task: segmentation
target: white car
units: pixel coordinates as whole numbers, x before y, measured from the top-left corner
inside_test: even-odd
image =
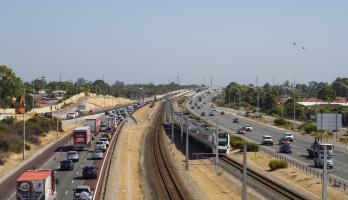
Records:
[[[74,191],[74,200],[92,200],[93,196],[93,192],[90,188],[90,186],[77,186],[76,189],[72,190]]]
[[[288,132],[284,133],[283,137],[287,139],[291,142],[293,142],[294,138],[293,134],[291,133],[286,133]]]
[[[73,119],[77,118],[77,114],[72,112],[71,113],[67,113],[67,119]]]
[[[68,152],[67,153],[67,160],[71,160],[75,162],[78,162],[79,160],[79,155],[77,151],[70,151]]]
[[[105,143],[101,141],[97,141],[99,142],[96,142],[95,148],[96,150],[100,150],[104,152],[106,151],[107,147]]]
[[[109,147],[109,142],[107,138],[100,138],[99,141],[101,141],[105,143],[107,147],[108,145]]]
[[[269,135],[265,135],[264,137],[263,135],[262,141],[262,145],[273,145],[273,140],[271,136]]]
[[[93,151],[92,154],[92,159],[94,160],[99,159],[103,159],[103,152],[101,150],[97,150],[97,149]]]
[[[253,131],[253,129],[251,125],[247,124],[248,125],[244,126],[244,130],[247,131]]]

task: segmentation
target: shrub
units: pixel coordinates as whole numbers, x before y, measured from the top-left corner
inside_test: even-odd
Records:
[[[282,118],[278,118],[274,120],[274,124],[277,126],[282,126],[289,125],[289,122]]]
[[[31,150],[31,146],[30,145],[26,143],[25,146],[25,150]]]
[[[5,152],[9,151],[10,147],[9,141],[5,140],[0,140],[0,150],[4,152]]]
[[[279,169],[286,168],[288,167],[287,162],[284,160],[272,160],[269,162],[269,166],[272,171]]]
[[[303,123],[299,128],[302,130],[307,134],[309,134],[315,131],[316,131],[316,123],[312,121],[307,121]]]
[[[230,146],[231,144],[232,148],[237,149],[243,149],[245,144],[247,145],[247,151],[250,152],[257,152],[259,149],[259,145],[253,142],[250,142],[246,141],[242,138],[238,136],[231,136],[230,139]]]

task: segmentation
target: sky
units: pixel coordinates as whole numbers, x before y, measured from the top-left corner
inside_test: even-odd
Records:
[[[66,0],[53,1],[41,0],[20,1],[16,0],[0,0],[0,65],[6,65],[13,69],[18,76],[27,81],[43,76],[50,81],[59,80],[60,74],[63,81],[82,77],[88,80],[102,79],[104,74],[105,81],[112,83],[118,80],[130,83],[167,83],[179,79],[179,83],[190,84],[209,83],[212,76],[214,86],[223,86],[232,81],[243,83],[255,83],[257,75],[260,84],[267,82],[276,84],[288,80],[303,83],[314,80],[318,81],[331,82],[337,77],[348,77],[348,0],[342,0],[281,0],[239,0],[177,0],[173,1],[159,0],[128,0],[124,1]]]

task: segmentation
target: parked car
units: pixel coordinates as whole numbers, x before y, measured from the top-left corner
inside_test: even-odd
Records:
[[[99,159],[103,159],[103,152],[101,150],[95,149],[92,153],[92,159],[95,160]]]
[[[100,151],[105,152],[107,149],[107,147],[105,143],[101,141],[97,141],[99,142],[96,142],[95,147],[96,150],[102,150]]]
[[[78,162],[79,160],[79,155],[77,151],[70,151],[68,152],[67,153],[67,160],[72,160],[74,162]]]
[[[203,111],[201,114],[202,117],[205,117],[206,115],[205,111],[204,113]]]
[[[288,153],[292,154],[292,149],[290,145],[291,144],[282,144],[279,149],[279,153]]]
[[[291,133],[285,132],[287,133],[284,133],[283,137],[286,138],[291,142],[293,142],[294,138],[293,134]]]
[[[60,165],[59,170],[64,171],[68,170],[72,170],[74,169],[74,165],[72,160],[62,160],[64,161],[60,161]]]
[[[263,135],[262,141],[262,145],[273,145],[273,140],[271,136],[269,135],[265,135],[264,137]]]
[[[98,140],[104,142],[108,148],[109,144],[109,140],[106,138],[102,137]]]
[[[209,116],[214,116],[215,115],[214,111],[211,111],[209,114]]]
[[[82,171],[82,177],[87,179],[94,178],[94,179],[97,178],[98,174],[97,173],[97,167],[94,165],[88,165],[90,166],[85,166]]]
[[[92,200],[93,196],[93,192],[90,187],[91,186],[78,186],[73,190],[74,194],[74,200]]]
[[[248,125],[244,126],[245,131],[253,131],[253,129],[251,125],[247,124]]]
[[[77,113],[71,112],[69,113],[67,113],[67,119],[73,119],[77,118]]]
[[[283,137],[279,139],[279,145],[285,144],[289,144],[289,142],[288,138]]]
[[[233,121],[233,123],[239,123],[239,119],[238,118],[234,118]]]

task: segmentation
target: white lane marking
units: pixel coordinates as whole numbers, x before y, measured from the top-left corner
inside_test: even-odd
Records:
[[[65,193],[65,195],[67,195],[69,191],[67,190]]]
[[[74,183],[73,179],[72,182],[73,183]]]
[[[78,176],[78,171],[76,173]]]

